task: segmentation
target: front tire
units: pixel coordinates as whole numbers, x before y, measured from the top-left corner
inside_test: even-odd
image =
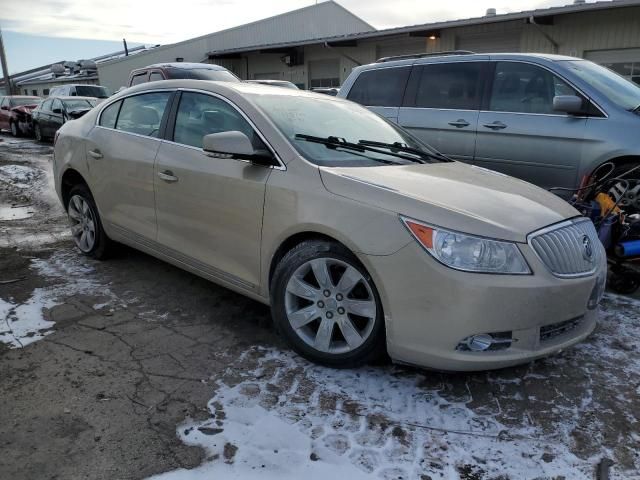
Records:
[[[67,206],[67,211],[70,224],[72,237],[77,248],[84,254],[97,259],[105,259],[112,247],[112,242],[104,231],[100,218],[96,204],[88,188],[84,185],[76,185],[71,189]]]
[[[385,354],[384,316],[378,292],[369,274],[354,255],[338,243],[320,240],[310,240],[301,243],[286,254],[276,267],[271,284],[271,296],[272,314],[277,328],[294,350],[302,356],[314,362],[336,368],[349,368],[373,361]]]

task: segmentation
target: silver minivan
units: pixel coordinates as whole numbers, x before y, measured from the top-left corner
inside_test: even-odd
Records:
[[[605,162],[612,161],[617,168],[640,162],[640,86],[599,65],[578,58],[541,54],[474,54],[470,52],[452,52],[443,54],[383,58],[373,64],[357,67],[342,86],[338,95],[364,105],[395,122],[450,157],[523,179],[545,188],[556,187],[576,188],[583,178]]]

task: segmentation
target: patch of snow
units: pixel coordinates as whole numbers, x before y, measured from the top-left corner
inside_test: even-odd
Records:
[[[0,299],[0,319],[4,319],[4,323],[0,323],[0,342],[8,344],[12,348],[20,348],[43,338],[51,332],[54,322],[45,320],[43,313],[44,310],[55,306],[55,301],[42,289],[35,289],[31,297],[27,302],[20,304],[10,302]]]
[[[0,205],[0,221],[15,220],[19,220],[31,217],[34,213],[34,208],[27,206],[6,206]]]
[[[28,188],[33,186],[33,181],[39,176],[39,172],[28,166],[11,164],[9,165],[0,166],[0,181],[2,181],[23,189]]]
[[[583,429],[585,415],[603,408],[594,394],[596,387],[601,395],[602,385],[591,385],[602,372],[598,361],[604,357],[606,369],[611,364],[612,389],[616,392],[616,383],[638,377],[640,362],[637,353],[640,342],[640,302],[608,294],[598,332],[573,350],[533,365],[517,379],[508,371],[489,372],[484,377],[496,406],[489,405],[484,398],[475,399],[469,386],[452,396],[450,383],[439,383],[434,374],[391,367],[370,367],[347,370],[333,370],[309,363],[292,353],[254,347],[234,361],[226,376],[217,381],[216,392],[208,405],[210,419],[203,422],[188,421],[178,427],[177,434],[186,444],[204,447],[208,460],[193,470],[181,469],[151,477],[155,480],[202,480],[211,478],[278,480],[342,478],[410,479],[507,478],[542,478],[592,479],[595,467],[603,455],[613,458],[614,452],[598,439],[599,452],[579,457],[574,453],[575,444],[574,433]],[[557,398],[550,403],[516,391],[524,381],[537,383],[544,393],[547,385],[562,384],[562,370],[578,368],[575,362],[594,372],[575,398],[558,397],[560,390],[551,393]],[[587,435],[596,437],[602,426],[597,417],[588,424]],[[610,479],[640,478],[613,468]],[[616,380],[614,368],[622,362],[629,373]],[[520,415],[513,415],[513,401],[526,405]],[[543,427],[539,415],[545,415],[546,408],[554,415]],[[623,338],[631,350],[623,351],[614,344]]]

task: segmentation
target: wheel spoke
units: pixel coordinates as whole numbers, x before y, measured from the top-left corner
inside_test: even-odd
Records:
[[[74,196],[72,200],[76,211],[77,211],[80,215],[83,211],[82,203],[80,197],[76,196]]]
[[[361,300],[345,299],[344,304],[347,312],[363,317],[368,318],[375,318],[376,306],[374,300]]]
[[[351,292],[355,286],[359,283],[362,278],[361,274],[353,267],[347,267],[339,281],[337,287],[337,289],[346,295]]]
[[[83,231],[82,227],[79,223],[72,226],[71,227],[71,232],[74,237],[75,237],[79,236],[82,232]]]
[[[315,304],[306,307],[294,312],[289,314],[289,320],[291,325],[294,329],[298,329],[308,324],[320,316],[320,313]]]
[[[324,259],[317,259],[310,262],[314,275],[321,289],[326,289],[333,288],[333,283],[331,279],[329,271],[327,261]]]
[[[82,213],[86,216],[88,217],[89,215],[89,207],[87,202],[83,200],[81,200],[82,209]]]
[[[294,275],[292,276],[287,285],[287,292],[299,297],[309,300],[314,300],[320,296],[320,291],[300,278]]]
[[[88,227],[91,232],[95,232],[95,225],[93,220],[89,220],[88,225]]]
[[[337,324],[347,343],[351,349],[354,349],[361,345],[363,341],[362,337],[355,327],[352,322],[348,317],[343,317]]]
[[[88,250],[88,242],[87,235],[85,231],[83,231],[80,237],[80,245],[81,249],[86,250]]]
[[[328,352],[331,340],[334,322],[332,320],[324,318],[321,322],[315,338],[314,345],[317,349],[324,352]]]

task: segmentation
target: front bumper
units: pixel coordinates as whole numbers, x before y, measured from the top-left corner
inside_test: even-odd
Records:
[[[468,371],[494,369],[520,364],[558,352],[582,340],[592,332],[596,325],[598,310],[589,310],[586,306],[598,279],[606,267],[606,259],[595,274],[583,278],[561,279],[553,276],[540,261],[528,245],[518,245],[533,271],[534,275],[497,275],[460,272],[441,265],[428,255],[417,243],[413,242],[394,254],[387,256],[367,256],[363,260],[372,275],[380,293],[385,311],[388,352],[394,361],[441,370],[456,371]],[[504,350],[478,352],[457,350],[459,342],[470,335],[511,331],[514,342]],[[571,328],[556,328],[554,324],[569,325]]]

